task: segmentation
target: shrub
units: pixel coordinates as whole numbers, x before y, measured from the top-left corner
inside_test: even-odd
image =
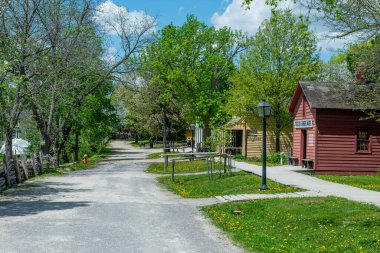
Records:
[[[269,155],[267,155],[267,162],[275,164],[280,164],[281,162],[281,153],[283,152],[277,152]],[[287,156],[283,153],[282,156],[283,160],[283,164],[285,164],[287,160]]]
[[[234,155],[233,159],[238,160],[244,160],[244,155],[240,154],[235,154],[237,155]]]

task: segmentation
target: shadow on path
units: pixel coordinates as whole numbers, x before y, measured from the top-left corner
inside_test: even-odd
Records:
[[[37,214],[44,211],[59,210],[73,209],[73,208],[89,206],[90,202],[59,202],[39,200],[35,201],[25,200],[13,200],[9,201],[0,201],[0,217],[19,216],[23,216]]]
[[[29,184],[25,184],[20,186],[21,187],[11,189],[4,193],[3,196],[8,197],[37,197],[49,195],[56,195],[62,193],[83,192],[87,192],[92,190],[90,189],[76,189],[72,187],[76,184],[57,182],[46,182],[40,181],[42,182],[33,182]],[[2,206],[1,196],[0,198],[0,206]]]
[[[83,207],[89,205],[90,202],[56,202],[52,200],[56,196],[63,194],[85,192],[91,191],[91,189],[75,189],[71,183],[51,182],[35,182],[23,185],[17,188],[11,189],[5,193],[0,198],[0,217],[13,216],[22,216],[36,214],[44,211],[55,210],[61,210],[70,209],[78,207]],[[45,195],[48,199],[43,199]],[[49,195],[53,196],[48,197]]]

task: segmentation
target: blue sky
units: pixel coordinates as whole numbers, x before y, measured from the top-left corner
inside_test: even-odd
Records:
[[[114,0],[113,2],[118,5],[127,7],[129,11],[140,10],[146,11],[150,15],[158,17],[160,27],[164,26],[172,22],[177,25],[181,25],[186,19],[186,16],[188,13],[196,15],[198,19],[204,21],[209,25],[213,25],[210,22],[213,13],[222,9],[223,4],[221,0],[140,0],[136,1],[120,0]]]
[[[234,29],[242,30],[252,35],[256,32],[262,21],[270,16],[270,8],[265,4],[265,0],[255,0],[249,11],[240,5],[243,0],[140,0],[136,1],[120,0],[104,0],[102,5],[107,13],[112,16],[112,12],[114,12],[118,9],[127,9],[129,13],[140,13],[144,12],[148,15],[153,16],[158,18],[158,29],[172,22],[176,25],[181,25],[186,19],[187,14],[194,14],[200,20],[211,26],[219,27],[228,26]],[[327,27],[315,22],[311,27],[316,33],[320,41],[318,45],[320,49],[320,55],[322,60],[326,61],[340,49],[344,47],[350,40],[337,40],[327,39],[327,36],[332,34]],[[294,13],[305,13],[290,0],[281,1],[281,7],[288,7],[294,10]]]

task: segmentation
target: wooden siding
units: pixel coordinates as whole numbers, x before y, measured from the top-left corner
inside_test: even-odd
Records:
[[[312,128],[307,128],[303,129],[295,128],[293,124],[293,157],[297,157],[301,162],[302,158],[303,149],[302,136],[302,130],[306,131],[307,138],[306,143],[307,141],[307,152],[306,159],[313,160],[315,167],[317,164],[316,154],[317,136],[316,115],[316,111],[311,109],[308,103],[304,98],[303,93],[301,93],[298,101],[294,111],[294,121],[299,120],[303,120],[310,119],[314,122]]]
[[[345,110],[337,110],[317,109],[318,141],[318,148],[317,152],[318,160],[318,165],[315,172],[322,173],[348,173],[352,174],[373,173],[380,171],[380,124],[372,120],[360,120],[363,116],[360,112]],[[358,153],[356,150],[356,135],[358,129],[368,129],[370,136],[371,153]]]
[[[247,156],[250,157],[261,157],[262,155],[262,131],[258,131],[257,136],[258,137],[249,137],[248,140],[247,145]],[[280,146],[281,152],[287,153],[288,148],[292,146],[291,142],[292,138],[290,133],[288,134],[282,134],[280,137]],[[270,154],[275,152],[275,135],[269,132],[268,134],[267,132],[267,152]]]
[[[248,136],[247,147],[247,157],[261,157],[262,153],[262,131],[257,131],[257,134],[254,136]],[[288,148],[292,146],[292,137],[291,133],[285,133],[280,136],[280,147],[281,151],[287,154]],[[267,152],[270,154],[275,152],[275,135],[270,132],[267,132]],[[242,151],[243,156],[245,152],[245,136],[244,123],[240,123],[230,127],[229,130],[242,130],[243,132]],[[251,130],[247,124],[247,131]]]

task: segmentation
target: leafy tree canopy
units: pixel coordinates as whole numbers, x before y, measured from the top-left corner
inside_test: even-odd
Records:
[[[330,26],[333,31],[337,33],[336,37],[340,38],[351,35],[355,35],[363,39],[373,38],[380,33],[380,0],[293,0],[303,6],[305,6],[313,12],[310,13],[323,20]],[[266,4],[276,7],[281,0],[266,0]],[[243,0],[243,5],[249,8],[250,4],[256,0]]]
[[[318,62],[318,56],[316,53],[316,40],[314,35],[309,29],[309,22],[307,18],[293,16],[290,10],[275,10],[272,16],[269,20],[265,20],[254,38],[251,46],[241,57],[239,70],[230,78],[233,85],[228,107],[233,115],[256,119],[256,123],[258,123],[258,119],[256,115],[256,106],[263,99],[267,99],[272,106],[272,115],[270,119],[269,128],[276,133],[276,149],[279,150],[279,138],[282,132],[291,127],[291,116],[288,112],[288,102],[293,94],[298,82],[303,79],[311,72],[313,72]]]

